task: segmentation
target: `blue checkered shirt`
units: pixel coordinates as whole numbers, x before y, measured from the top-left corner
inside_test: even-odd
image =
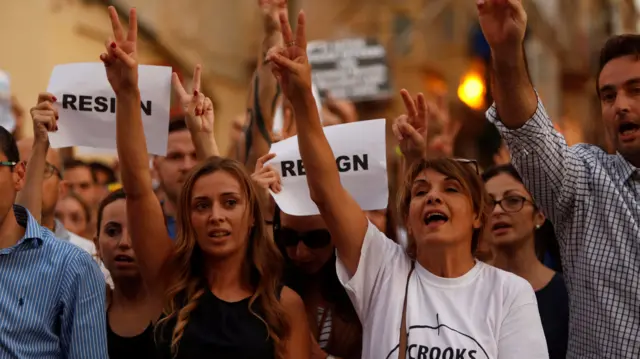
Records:
[[[554,224],[561,251],[564,271],[570,297],[570,320],[567,358],[584,359],[617,358],[640,358],[640,172],[619,154],[612,155],[593,145],[581,144],[569,147],[563,136],[556,131],[540,100],[536,112],[523,127],[510,131],[499,121],[495,105],[487,111],[487,118],[496,125],[510,150],[513,162],[535,200]]]
[[[14,246],[0,250],[0,358],[41,359],[67,358],[72,359],[107,359],[105,304],[105,280],[98,266],[88,253],[68,242],[56,239],[49,230],[39,225],[25,208],[15,205],[14,210],[17,221],[26,229],[25,234]]]

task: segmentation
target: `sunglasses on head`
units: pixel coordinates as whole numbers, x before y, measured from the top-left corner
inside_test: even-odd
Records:
[[[282,228],[278,230],[278,240],[286,247],[296,247],[302,241],[306,247],[313,249],[319,249],[328,246],[331,242],[331,237],[329,232],[324,229],[314,230],[306,232],[298,232],[288,228]]]

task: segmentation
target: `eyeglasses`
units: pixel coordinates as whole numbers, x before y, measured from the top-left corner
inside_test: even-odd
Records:
[[[8,161],[0,161],[0,166],[7,167],[13,167],[18,164],[18,162]]]
[[[307,248],[318,249],[328,246],[331,242],[331,234],[326,230],[315,230],[301,233],[287,228],[282,228],[277,231],[277,239],[286,247],[296,247],[301,240]]]
[[[47,162],[45,164],[44,174],[44,178],[46,179],[52,177],[55,173],[62,180],[62,176],[60,170],[55,166]],[[25,166],[27,165],[27,161],[25,161]]]
[[[479,171],[478,161],[471,159],[458,158],[454,158],[454,160],[464,165],[468,165],[472,167],[476,173],[476,174],[480,174]]]
[[[533,205],[533,202],[521,196],[508,196],[498,200],[493,199],[490,204],[493,209],[498,204],[504,211],[508,213],[512,213],[519,212],[527,201]]]

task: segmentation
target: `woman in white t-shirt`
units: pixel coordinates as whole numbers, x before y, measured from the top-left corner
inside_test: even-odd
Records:
[[[342,186],[331,148],[325,137],[311,90],[310,68],[306,54],[305,15],[300,13],[295,39],[285,18],[281,22],[285,46],[271,49],[267,57],[273,63],[273,71],[294,110],[300,151],[311,196],[318,207],[337,248],[338,258],[337,270],[340,279],[348,292],[363,326],[363,358],[462,359],[498,358],[503,359],[549,358],[533,289],[524,279],[474,260],[472,253],[473,243],[483,226],[488,206],[487,194],[474,166],[452,159],[419,160],[407,174],[407,181],[401,191],[400,209],[409,235],[409,250],[393,242],[370,223],[361,208]],[[409,114],[400,119],[396,130],[402,141],[423,138],[411,124],[426,130],[427,105],[422,95],[415,102],[403,91]],[[399,355],[401,337],[406,338],[406,354]],[[406,322],[402,326],[404,307],[406,307]]]

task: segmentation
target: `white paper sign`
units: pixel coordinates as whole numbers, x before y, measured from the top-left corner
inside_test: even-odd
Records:
[[[47,91],[56,96],[59,113],[58,131],[49,135],[52,148],[78,146],[111,149],[116,149],[116,121],[115,117],[116,103],[115,95],[107,79],[103,63],[75,63],[56,66],[53,70]],[[159,155],[166,155],[170,110],[171,78],[172,68],[161,66],[139,65],[139,85],[141,97],[141,112],[148,152]]]
[[[11,132],[15,129],[16,123],[12,110],[11,96],[10,85],[10,80],[8,74],[5,72],[0,70],[0,126],[4,127],[7,131]]]
[[[385,120],[381,119],[337,125],[324,128],[325,134],[336,158],[336,164],[340,172],[341,183],[347,191],[358,203],[363,210],[375,210],[387,208],[388,200],[388,183],[386,167],[386,149]],[[282,182],[282,190],[279,194],[272,193],[277,204],[284,213],[297,216],[317,215],[320,211],[310,197],[306,176],[299,151],[297,135],[272,145],[270,153],[275,153],[276,157],[268,163],[280,174]]]

